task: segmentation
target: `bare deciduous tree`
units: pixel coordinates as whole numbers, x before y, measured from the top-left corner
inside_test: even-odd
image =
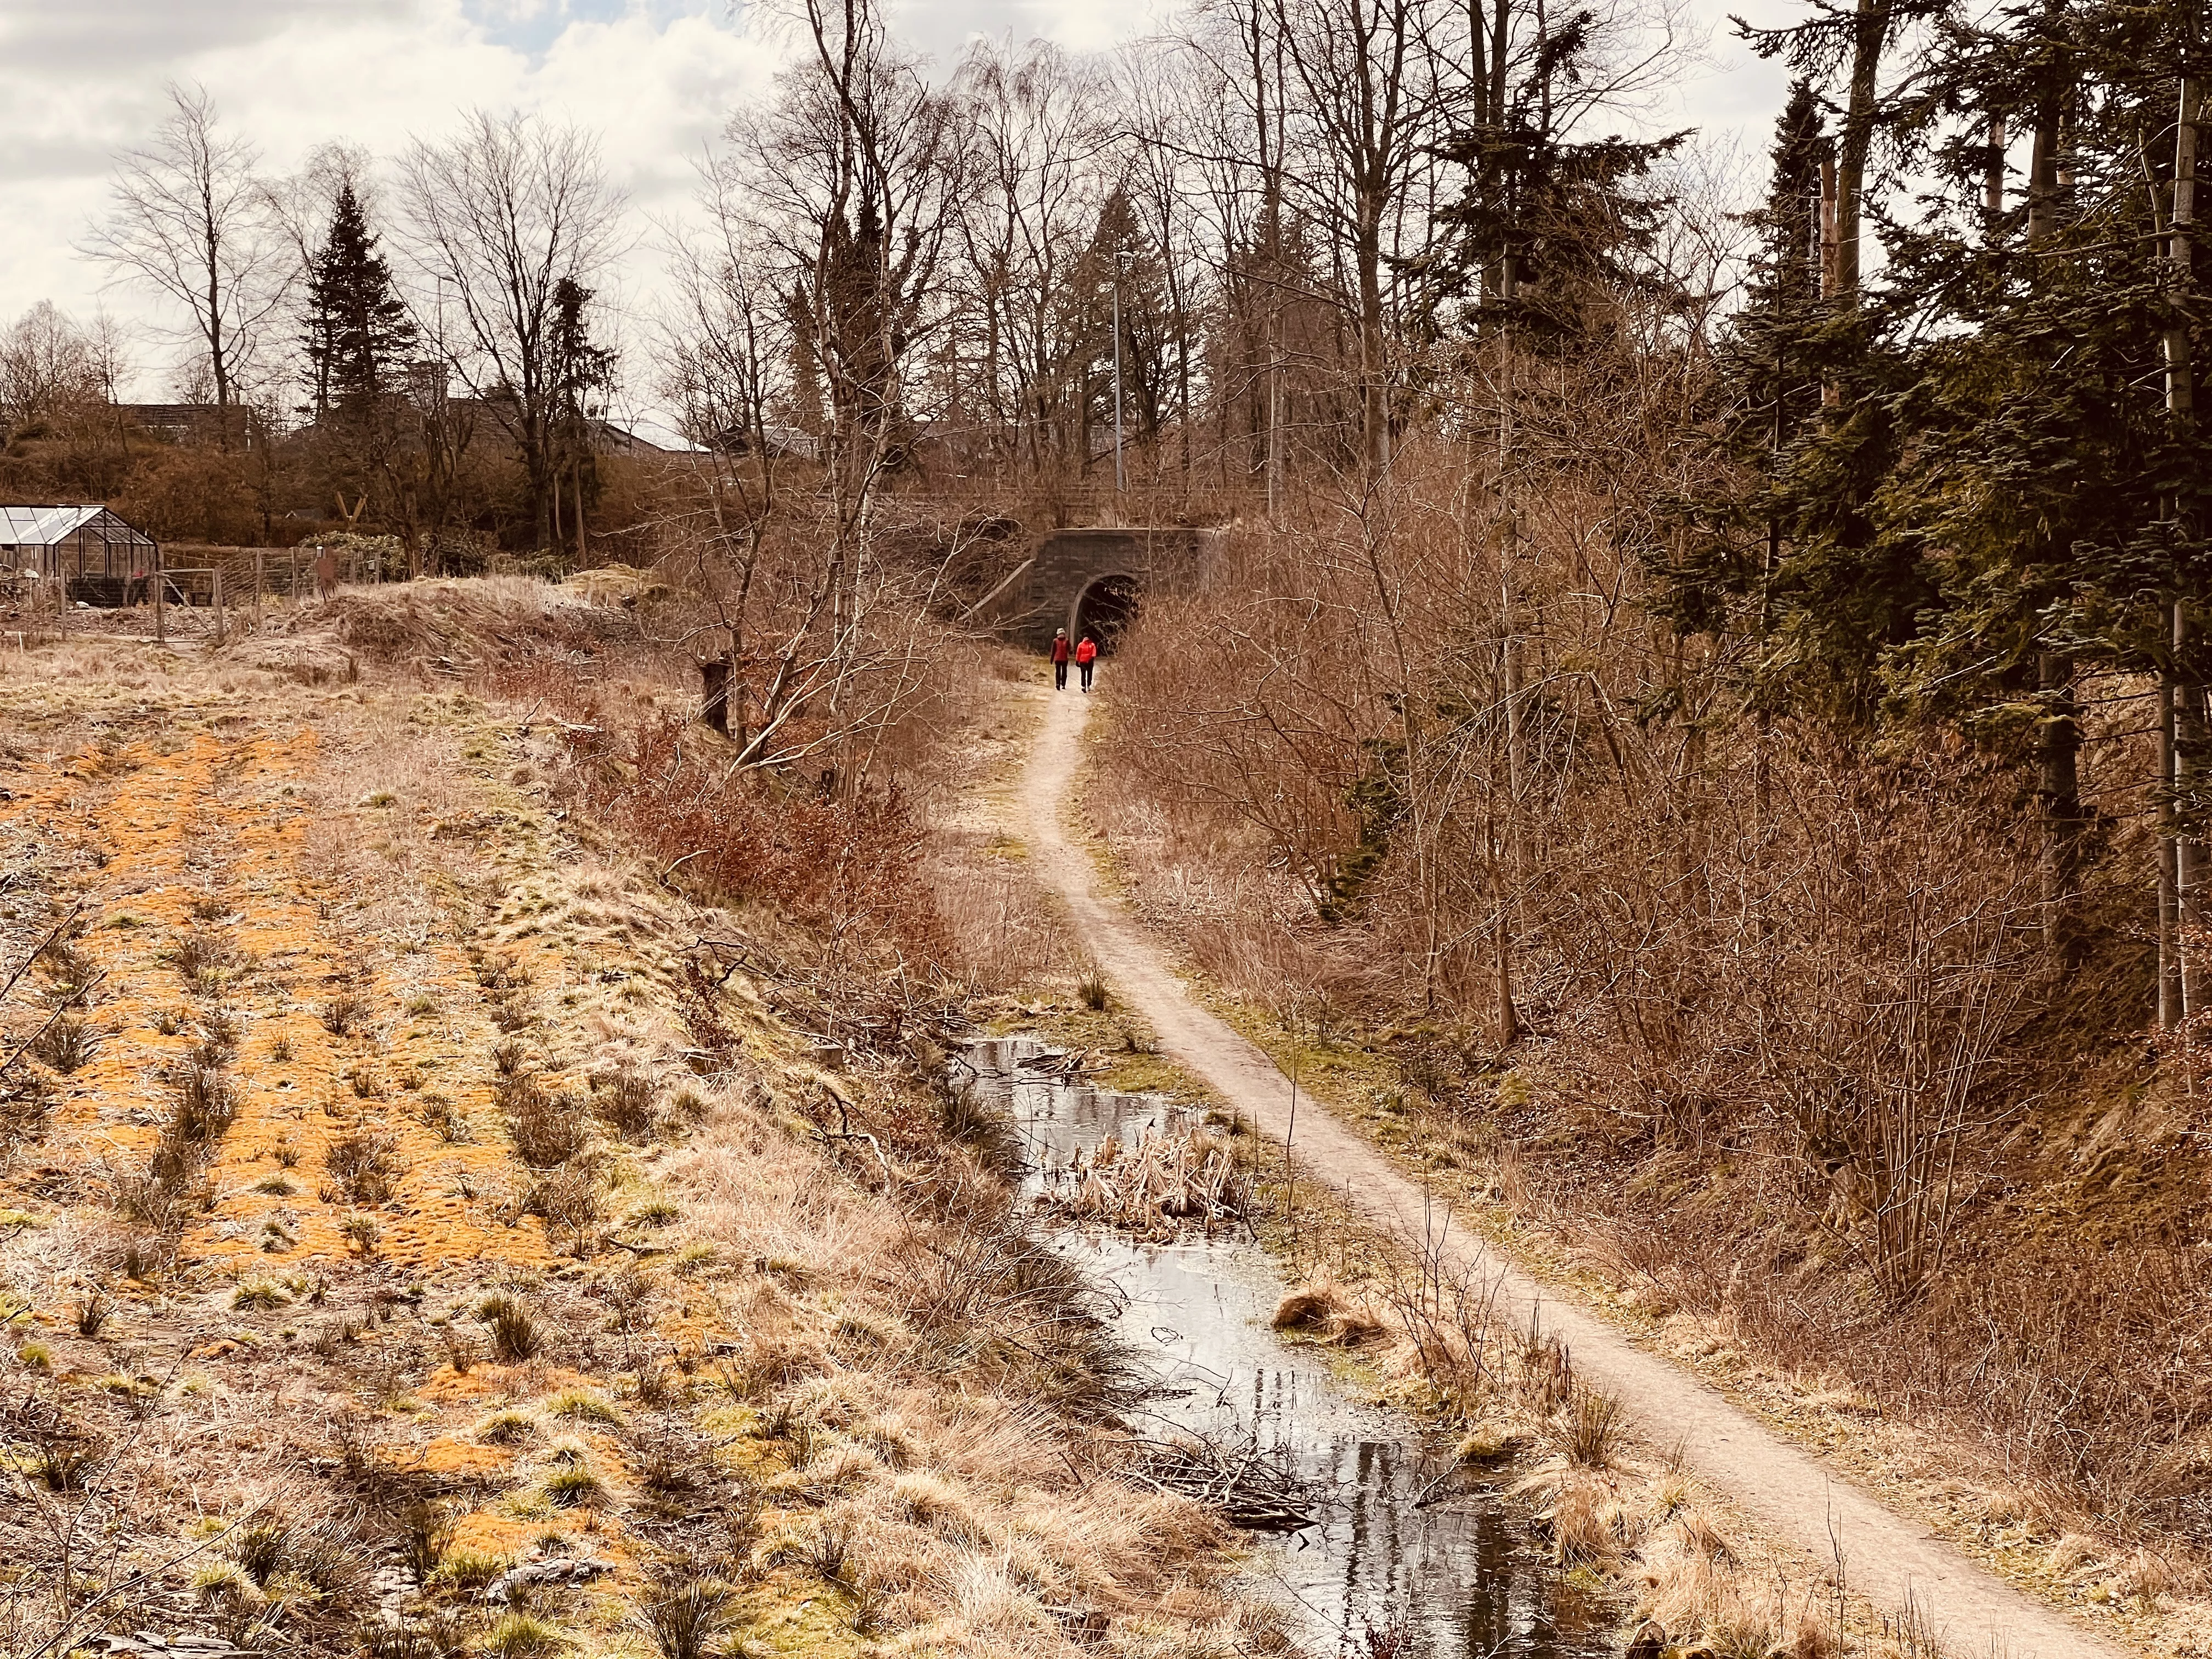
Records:
[[[479,110],[468,116],[459,136],[441,144],[416,141],[400,161],[398,200],[417,262],[425,277],[449,291],[454,304],[442,319],[447,335],[439,344],[461,380],[504,426],[524,461],[537,545],[552,545],[559,406],[559,285],[565,280],[591,288],[617,247],[624,199],[606,179],[594,140],[583,131],[519,114],[499,116]]]
[[[167,88],[173,111],[148,145],[120,156],[110,217],[85,244],[85,251],[172,301],[189,314],[195,355],[213,400],[225,413],[240,402],[264,328],[282,310],[298,266],[290,247],[277,231],[270,195],[255,173],[259,155],[248,141],[220,132],[215,106],[203,88],[173,83]]]
[[[102,395],[106,382],[97,342],[48,301],[38,301],[0,337],[0,432],[50,419],[66,408],[95,400]]]

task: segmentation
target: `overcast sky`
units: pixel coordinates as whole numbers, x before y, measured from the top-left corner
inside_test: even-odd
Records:
[[[0,0],[0,325],[44,298],[82,318],[101,305],[136,325],[140,396],[165,395],[176,349],[155,336],[149,302],[74,250],[103,208],[113,153],[143,139],[166,114],[165,82],[198,82],[214,98],[225,126],[257,143],[270,172],[292,171],[317,144],[337,138],[388,156],[413,135],[442,134],[468,106],[538,111],[598,131],[608,166],[639,216],[641,239],[611,285],[632,315],[650,305],[659,276],[643,217],[681,214],[692,188],[690,163],[734,108],[763,94],[780,48],[726,0]],[[974,35],[1047,36],[1075,51],[1105,47],[1158,29],[1176,0],[908,0],[894,12],[900,34],[946,66]],[[1687,0],[1711,36],[1707,69],[1680,84],[1668,119],[1762,147],[1780,98],[1780,76],[1728,38],[1725,13],[1748,9],[1760,21],[1790,15],[1788,0]]]

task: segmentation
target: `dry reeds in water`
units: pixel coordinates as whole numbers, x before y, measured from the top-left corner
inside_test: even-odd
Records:
[[[1100,1222],[1148,1237],[1167,1237],[1194,1224],[1209,1231],[1217,1224],[1245,1223],[1250,1213],[1253,1176],[1241,1166],[1231,1145],[1202,1132],[1179,1133],[1145,1129],[1127,1145],[1110,1136],[1087,1157],[1081,1156],[1046,1188],[1046,1198],[1080,1219]]]

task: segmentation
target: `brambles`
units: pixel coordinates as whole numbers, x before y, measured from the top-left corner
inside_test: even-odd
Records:
[[[325,1153],[325,1170],[346,1199],[356,1205],[374,1206],[388,1201],[393,1195],[392,1182],[398,1171],[394,1141],[392,1137],[367,1131],[359,1131],[333,1139]]]
[[[75,1317],[76,1328],[80,1334],[88,1338],[98,1338],[113,1310],[113,1301],[103,1291],[94,1291],[78,1303]]]

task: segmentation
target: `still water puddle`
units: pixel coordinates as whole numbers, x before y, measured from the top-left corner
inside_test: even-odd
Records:
[[[1364,1406],[1350,1398],[1316,1351],[1278,1340],[1268,1324],[1284,1289],[1273,1261],[1245,1235],[1152,1245],[1097,1229],[1069,1227],[1058,1234],[1062,1246],[1121,1296],[1121,1334],[1146,1359],[1158,1382],[1131,1424],[1152,1437],[1190,1431],[1222,1443],[1252,1445],[1294,1474],[1312,1524],[1275,1538],[1259,1537],[1249,1577],[1285,1610],[1307,1652],[1346,1659],[1582,1659],[1610,1652],[1605,1636],[1553,1601],[1553,1584],[1530,1539],[1487,1492],[1434,1498],[1451,1455],[1407,1415]],[[1189,1127],[1184,1109],[1158,1096],[1119,1094],[1024,1068],[1051,1050],[1034,1038],[980,1041],[965,1055],[978,1099],[1009,1116],[1023,1143],[1026,1188],[1031,1195],[1107,1137]]]

